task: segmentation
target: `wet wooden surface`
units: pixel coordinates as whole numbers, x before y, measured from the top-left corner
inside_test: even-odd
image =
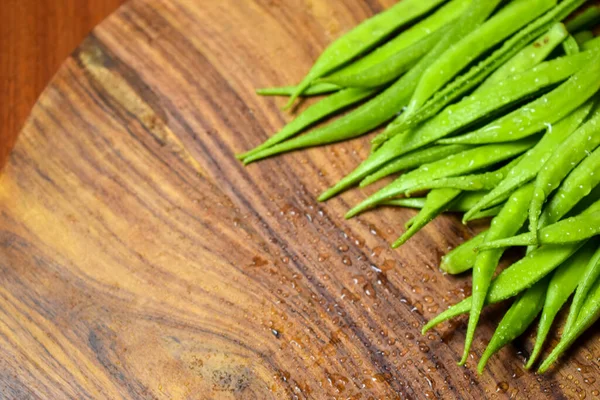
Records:
[[[292,117],[279,109],[286,100],[257,97],[254,88],[298,81],[322,48],[363,19],[395,1],[235,0],[132,0],[96,28],[61,69],[36,103],[0,181],[0,387],[3,398],[127,398],[188,399],[345,398],[593,398],[598,395],[598,334],[590,332],[554,373],[542,377],[523,371],[522,361],[532,346],[530,336],[502,350],[481,377],[473,369],[500,316],[503,305],[487,311],[474,343],[473,357],[465,369],[455,365],[462,350],[466,319],[462,318],[424,337],[418,333],[426,320],[470,293],[468,277],[446,277],[436,269],[441,255],[472,232],[451,216],[437,219],[399,251],[388,249],[414,211],[383,208],[347,222],[342,217],[346,210],[373,190],[354,190],[322,205],[314,197],[352,169],[368,152],[367,137],[342,144],[290,154],[244,168],[232,155],[260,143]]]

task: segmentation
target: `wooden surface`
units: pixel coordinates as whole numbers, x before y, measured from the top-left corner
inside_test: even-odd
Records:
[[[466,369],[455,365],[463,346],[465,317],[423,337],[418,333],[426,320],[469,294],[470,279],[445,276],[436,269],[441,255],[471,233],[453,217],[439,218],[396,252],[387,248],[414,212],[384,208],[345,222],[343,212],[371,192],[355,190],[322,205],[314,197],[353,168],[368,152],[368,138],[279,157],[244,168],[232,155],[260,143],[292,117],[279,110],[286,100],[256,97],[253,88],[298,81],[322,48],[364,18],[392,4],[393,0],[368,1],[264,0],[133,0],[100,25],[65,63],[35,105],[0,181],[0,381],[2,398],[262,399],[273,398],[593,398],[598,395],[598,336],[594,329],[552,374],[539,377],[522,369],[522,360],[532,346],[530,337],[502,350],[481,377],[473,369],[504,307],[487,310],[474,344],[473,357]]]
[[[4,164],[9,150],[36,100],[64,60],[78,46],[88,33],[110,13],[125,1],[122,0],[1,0],[0,5],[0,170]]]

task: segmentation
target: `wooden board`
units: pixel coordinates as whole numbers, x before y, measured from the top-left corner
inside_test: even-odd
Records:
[[[444,276],[437,268],[440,256],[472,232],[452,217],[438,218],[399,251],[387,248],[414,212],[384,208],[345,222],[343,213],[373,190],[354,190],[322,205],[314,197],[352,169],[368,153],[367,138],[278,157],[244,168],[232,155],[261,142],[292,117],[279,109],[286,100],[256,97],[254,88],[298,81],[322,48],[363,19],[395,1],[253,0],[132,0],[99,26],[64,64],[34,108],[0,181],[0,381],[2,398],[155,398],[159,399],[376,398],[592,398],[598,394],[598,335],[588,334],[553,374],[539,377],[523,371],[522,362],[532,344],[530,338],[503,349],[480,377],[473,368],[501,315],[502,306],[486,311],[467,369],[455,365],[462,350],[465,318],[422,337],[418,332],[426,320],[470,293],[469,278]]]

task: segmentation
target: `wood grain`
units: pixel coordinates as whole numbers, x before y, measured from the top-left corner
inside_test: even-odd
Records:
[[[393,252],[388,246],[414,212],[384,208],[345,222],[342,214],[371,191],[351,191],[327,203],[318,204],[314,197],[353,168],[368,152],[367,137],[342,144],[290,154],[244,168],[232,155],[261,142],[291,117],[279,110],[285,99],[261,98],[252,93],[255,88],[298,81],[322,48],[364,18],[392,4],[393,0],[366,1],[262,0],[132,0],[94,30],[58,72],[33,109],[0,180],[0,380],[2,398],[129,398],[133,399],[404,398],[593,398],[598,395],[599,336],[592,331],[552,374],[540,377],[523,371],[522,361],[532,346],[530,335],[499,352],[481,377],[473,369],[506,305],[486,310],[468,367],[457,367],[465,330],[464,317],[424,337],[418,333],[426,320],[470,293],[469,278],[444,276],[436,269],[441,255],[472,233],[454,217],[438,218],[402,248]]]
[[[124,2],[123,0],[1,0],[0,6],[0,169],[4,166],[8,154],[33,105],[61,64],[97,24]]]

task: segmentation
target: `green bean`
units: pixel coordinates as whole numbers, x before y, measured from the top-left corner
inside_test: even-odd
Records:
[[[598,133],[600,129],[600,107],[596,107],[592,114],[590,119],[586,122],[575,132],[567,138],[559,148],[555,150],[551,156],[546,162],[536,177],[534,193],[530,207],[529,215],[530,225],[530,231],[535,232],[538,228],[538,222],[542,207],[547,197],[558,187],[560,183],[573,168],[575,166],[600,144],[600,136]]]
[[[439,143],[450,144],[476,144],[493,143],[517,140],[539,131],[545,127],[560,120],[584,103],[596,93],[600,87],[600,52],[594,52],[594,57],[587,65],[558,87],[550,92],[495,121],[494,121],[479,129],[468,134],[453,138],[440,140]]]
[[[456,197],[460,195],[461,191],[456,189],[434,189],[427,195],[426,202],[424,206],[419,213],[413,220],[406,232],[397,240],[392,244],[392,248],[396,248],[402,245],[423,227],[437,216],[447,209],[449,205]]]
[[[467,360],[481,312],[483,308],[489,287],[494,273],[501,257],[503,253],[502,249],[498,250],[480,251],[477,256],[473,270],[473,287],[472,304],[464,348],[463,357],[459,364],[463,365]],[[533,191],[533,185],[525,185],[516,191],[509,199],[498,215],[493,219],[483,244],[495,240],[513,235],[519,230],[527,218],[527,208],[530,202]]]
[[[496,216],[500,212],[504,205],[504,203],[501,204],[479,212],[470,216],[470,218],[465,220],[465,222],[469,222],[474,220]]]
[[[572,36],[580,47],[587,42],[594,39],[595,37],[592,31],[582,31],[575,34]]]
[[[593,39],[586,42],[582,45],[582,49],[585,51],[587,51],[596,50],[600,48],[600,37],[597,37]]]
[[[306,147],[316,146],[348,139],[359,136],[377,127],[392,118],[407,102],[413,92],[418,80],[429,64],[431,58],[435,58],[441,49],[436,48],[430,52],[414,67],[393,84],[377,96],[351,112],[327,125],[316,129],[306,134],[278,144],[253,154],[245,159],[245,162],[251,162],[281,153]]]
[[[563,245],[558,245],[542,246],[532,251],[523,258],[503,271],[494,279],[490,285],[486,299],[485,304],[494,304],[512,297],[524,290],[530,287],[556,268],[560,265],[579,249],[584,243],[581,242]],[[467,313],[471,310],[472,302],[472,296],[447,309],[427,323],[423,329],[424,333],[441,323],[456,316]]]
[[[596,6],[590,6],[584,11],[569,21],[566,26],[570,33],[574,33],[591,28],[600,23],[600,7]]]
[[[395,159],[391,162],[396,171],[400,171],[410,169],[435,161],[471,148],[473,146],[437,146],[429,147],[417,150],[401,156]],[[325,201],[364,178],[369,173],[362,170],[371,170],[368,163],[364,162],[350,174],[345,177],[325,192],[319,197],[319,201]]]
[[[507,83],[477,93],[464,99],[457,104],[449,106],[433,119],[427,122],[417,130],[401,135],[396,136],[386,143],[333,188],[324,198],[329,198],[353,185],[364,177],[374,172],[376,176],[370,177],[365,181],[373,182],[392,172],[396,172],[395,167],[386,168],[379,173],[378,168],[396,158],[431,143],[491,114],[496,110],[508,105],[545,87],[565,79],[581,68],[591,58],[588,52],[572,56],[566,57],[543,63],[531,70],[511,77]]]
[[[501,321],[481,358],[477,368],[479,374],[482,374],[485,367],[490,357],[507,344],[511,342],[522,334],[537,316],[540,312],[545,298],[548,285],[548,279],[547,278],[538,282],[526,291],[514,302]]]
[[[539,225],[545,226],[556,222],[565,215],[577,204],[580,199],[586,197],[600,182],[600,174],[596,172],[600,171],[600,148],[597,148],[579,164],[578,164],[562,183],[542,213],[539,220]]]
[[[464,272],[473,267],[477,254],[475,250],[484,240],[487,230],[466,241],[458,246],[441,258],[440,269],[450,274],[458,274]]]
[[[586,266],[593,254],[596,248],[598,243],[594,241],[590,241],[576,253],[562,264],[553,274],[549,284],[543,309],[540,319],[537,332],[534,348],[526,364],[525,368],[530,369],[536,361],[542,350],[545,341],[555,318],[558,312],[566,302],[577,286]]]
[[[313,96],[331,93],[331,92],[335,92],[341,89],[339,86],[327,83],[314,83],[306,89],[303,93],[304,96]],[[256,93],[263,96],[291,96],[296,89],[296,86],[281,86],[283,87],[262,88],[256,90]]]
[[[424,104],[427,100],[463,69],[487,50],[499,43],[549,9],[556,5],[556,0],[514,0],[505,6],[488,20],[476,29],[472,26],[465,26],[466,15],[457,22],[455,29],[467,29],[470,33],[457,43],[454,37],[449,38],[454,44],[442,56],[438,58],[423,75],[405,112],[407,118]],[[490,0],[475,0],[473,6],[473,14],[482,13],[471,20],[478,25],[488,16],[498,3]]]
[[[588,63],[593,57],[594,53],[584,52],[576,55],[563,57],[543,63],[527,71],[510,77],[487,89],[465,98],[456,104],[446,107],[441,113],[425,123],[418,129],[394,136],[372,155],[365,163],[370,165],[373,169],[404,153],[426,145],[451,134],[483,118],[488,117],[495,112],[544,88],[562,81],[578,71]]]
[[[293,136],[324,118],[336,112],[362,100],[376,93],[377,89],[369,89],[352,88],[345,89],[325,98],[319,102],[309,107],[291,122],[284,126],[284,128],[257,147],[250,151],[236,156],[239,159],[244,159],[263,150],[273,146]]]
[[[407,195],[427,189],[451,188],[458,189],[465,191],[473,191],[490,190],[497,186],[507,175],[510,170],[521,160],[523,156],[519,156],[507,164],[496,170],[477,174],[457,176],[430,180],[417,185],[406,191]]]
[[[559,148],[562,142],[579,127],[594,105],[594,101],[589,101],[583,105],[569,115],[558,122],[555,126],[548,128],[547,132],[537,144],[530,150],[525,155],[508,173],[505,179],[498,183],[496,187],[476,205],[464,215],[466,219],[483,209],[494,205],[503,200],[507,197],[518,187],[534,178],[555,149]]]
[[[385,200],[401,194],[424,181],[451,176],[456,176],[481,169],[486,167],[514,157],[526,151],[534,145],[537,140],[536,136],[517,142],[498,144],[473,148],[432,163],[426,164],[415,170],[405,174],[352,209],[346,214],[346,218],[350,218],[363,211]]]
[[[482,191],[480,192],[465,192],[460,195],[460,197],[451,203],[448,211],[457,212],[464,212],[468,210],[487,192]],[[422,209],[425,204],[426,200],[425,198],[393,198],[395,199],[386,200],[379,204],[384,205],[395,206]],[[485,210],[486,213],[491,211]]]
[[[397,36],[368,54],[326,77],[334,79],[357,74],[374,66],[385,62],[398,53],[450,23],[457,18],[465,11],[473,0],[452,0],[438,9],[431,15],[401,33]]]
[[[600,275],[600,247],[596,251],[589,261],[583,274],[583,277],[577,287],[565,325],[563,330],[563,334],[568,334],[579,317],[580,315],[582,306],[591,288]]]
[[[558,5],[520,31],[511,38],[484,60],[464,74],[458,77],[437,93],[425,104],[409,118],[404,119],[391,130],[375,138],[372,142],[375,148],[390,138],[400,133],[407,132],[428,119],[433,117],[446,106],[476,87],[488,76],[511,58],[534,39],[548,30],[554,24],[562,20],[587,0],[564,0]]]
[[[480,246],[479,250],[497,249],[506,247],[517,246],[538,245],[563,244],[575,242],[590,238],[600,234],[600,212],[597,212],[568,218],[542,228],[537,232],[529,232],[503,239],[496,240],[484,243]]]
[[[509,77],[534,67],[540,63],[568,36],[568,32],[562,23],[556,23],[545,34],[523,49],[495,71],[475,90],[475,93],[487,90],[492,87],[498,85]]]
[[[435,46],[444,36],[449,30],[445,27],[427,36],[405,49],[390,57],[384,62],[375,65],[352,75],[347,74],[322,78],[318,81],[346,87],[355,87],[370,88],[382,86],[396,79],[411,68]]]
[[[579,44],[577,42],[573,36],[569,36],[563,43],[563,48],[565,52],[565,54],[570,55],[576,54],[580,52]]]
[[[581,309],[580,315],[570,331],[564,333],[558,345],[554,349],[548,357],[542,364],[538,370],[539,373],[543,373],[547,371],[550,366],[575,342],[580,335],[597,321],[600,316],[600,279],[594,283]]]
[[[503,271],[491,282],[485,304],[493,304],[507,299],[528,288],[559,266],[587,242],[585,240],[580,242],[558,245],[552,245],[542,246],[531,251],[526,256]],[[469,297],[446,310],[427,323],[423,329],[423,333],[447,320],[470,311],[473,299]],[[585,213],[594,213],[600,211],[600,199],[583,211]]]
[[[400,27],[426,13],[441,4],[445,0],[403,0],[385,11],[366,20],[327,47],[319,57],[309,72],[298,86],[292,95],[286,107],[291,107],[297,98],[317,79],[331,72],[371,49],[384,40]]]

